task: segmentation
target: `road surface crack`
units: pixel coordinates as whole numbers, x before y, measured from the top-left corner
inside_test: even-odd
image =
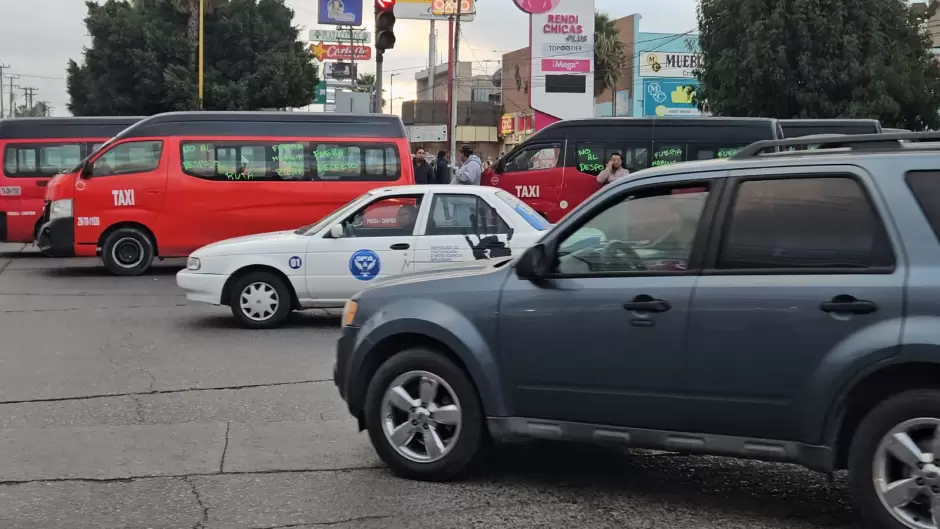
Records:
[[[183,481],[189,484],[193,495],[194,495],[196,504],[201,510],[201,518],[193,525],[192,529],[206,529],[208,522],[208,507],[204,505],[201,496],[195,483],[188,477],[184,477]]]
[[[219,468],[219,472],[221,475],[224,471],[224,467],[227,450],[229,443],[229,437],[231,422],[227,422],[226,427],[224,443],[223,450],[220,462]]]
[[[286,386],[332,382],[332,379],[311,379],[299,381],[249,384],[203,388],[188,388],[117,393],[72,397],[56,397],[0,401],[0,405],[6,405],[45,402],[56,402],[79,401],[110,398],[173,394],[196,392],[225,391]]]
[[[117,478],[57,478],[10,480],[0,480],[0,486],[15,486],[36,483],[131,483],[136,481],[158,479],[181,479],[188,482],[189,479],[194,477],[207,478],[270,475],[301,474],[343,473],[378,470],[386,468],[381,465],[373,465],[369,466],[331,468],[327,469],[304,469],[248,471],[227,472],[221,475],[217,472],[205,473],[161,475],[147,475]]]
[[[368,515],[366,516],[362,516],[327,522],[310,522],[296,523],[281,525],[258,527],[252,529],[287,529],[297,527],[322,526],[331,526],[371,520],[380,520],[394,517],[391,515]]]

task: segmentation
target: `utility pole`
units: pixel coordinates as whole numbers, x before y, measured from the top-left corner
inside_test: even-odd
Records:
[[[22,87],[23,93],[24,91],[25,107],[27,112],[32,112],[33,108],[33,97],[38,90],[33,87]]]
[[[436,77],[435,73],[436,69],[436,56],[437,52],[436,47],[436,36],[435,21],[433,18],[430,22],[429,47],[428,67],[429,69],[429,89],[431,93],[428,95],[428,99],[434,101],[434,87],[436,83]]]
[[[450,152],[453,160],[456,161],[457,138],[457,117],[458,103],[457,98],[458,90],[458,78],[460,31],[462,0],[457,0],[457,13],[454,27],[453,52],[453,72],[451,81],[450,96],[450,128],[451,132],[450,137]]]
[[[10,68],[10,65],[0,62],[0,120],[5,116],[4,107],[4,103],[2,95],[3,93],[3,88],[4,70]]]
[[[14,90],[21,88],[13,83],[20,78],[19,74],[6,74],[5,77],[8,81],[9,99],[9,109],[8,113],[9,117],[15,117],[15,94]]]

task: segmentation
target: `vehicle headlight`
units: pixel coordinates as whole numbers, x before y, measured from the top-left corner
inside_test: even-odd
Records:
[[[358,307],[358,303],[353,300],[349,300],[345,303],[342,319],[342,326],[347,326],[352,325],[357,313]]]
[[[56,200],[51,203],[50,212],[50,220],[61,218],[68,218],[73,216],[73,199],[59,199],[61,200]]]
[[[201,262],[199,258],[190,256],[187,260],[186,269],[196,271],[201,268]]]

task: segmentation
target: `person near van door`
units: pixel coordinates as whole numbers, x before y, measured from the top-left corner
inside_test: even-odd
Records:
[[[450,170],[450,165],[447,159],[447,153],[441,149],[437,155],[437,161],[435,171],[435,184],[449,184],[451,179]]]
[[[415,183],[419,185],[429,184],[433,183],[433,174],[432,167],[428,163],[425,157],[426,154],[424,148],[417,148],[414,159],[414,169]]]
[[[606,168],[597,175],[597,181],[602,186],[610,183],[618,179],[629,175],[629,171],[624,168],[622,164],[622,157],[620,153],[613,153],[610,158]]]
[[[462,165],[457,169],[453,183],[464,185],[480,185],[483,168],[482,162],[478,156],[473,153],[473,149],[466,145],[461,148],[461,159]]]

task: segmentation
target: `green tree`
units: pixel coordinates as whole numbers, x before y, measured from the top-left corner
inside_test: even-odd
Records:
[[[67,73],[70,111],[75,115],[145,115],[174,110],[192,110],[198,108],[198,78],[194,61],[195,45],[188,32],[192,15],[181,11],[179,0],[107,0],[102,3],[87,2],[88,12],[85,23],[92,40],[90,47],[84,50],[84,62],[69,61]],[[213,11],[205,17],[204,109],[209,110],[254,110],[262,108],[284,108],[305,106],[313,99],[318,72],[311,53],[298,38],[299,29],[292,25],[293,13],[282,0],[212,0]]]
[[[31,107],[24,105],[19,105],[14,112],[17,117],[48,117],[51,113],[51,108],[45,101],[39,101]]]
[[[607,90],[611,90],[615,104],[615,88],[621,79],[627,63],[626,47],[621,39],[618,28],[606,13],[598,12],[595,15],[594,48],[595,74],[594,96],[599,96]]]
[[[756,3],[750,0],[701,0],[698,12],[702,58],[696,75],[700,83],[695,94],[699,107],[716,115],[733,116],[761,116],[783,118],[877,118],[886,126],[919,129],[940,127],[940,66],[931,52],[928,36],[917,17],[903,0],[768,0]]]

